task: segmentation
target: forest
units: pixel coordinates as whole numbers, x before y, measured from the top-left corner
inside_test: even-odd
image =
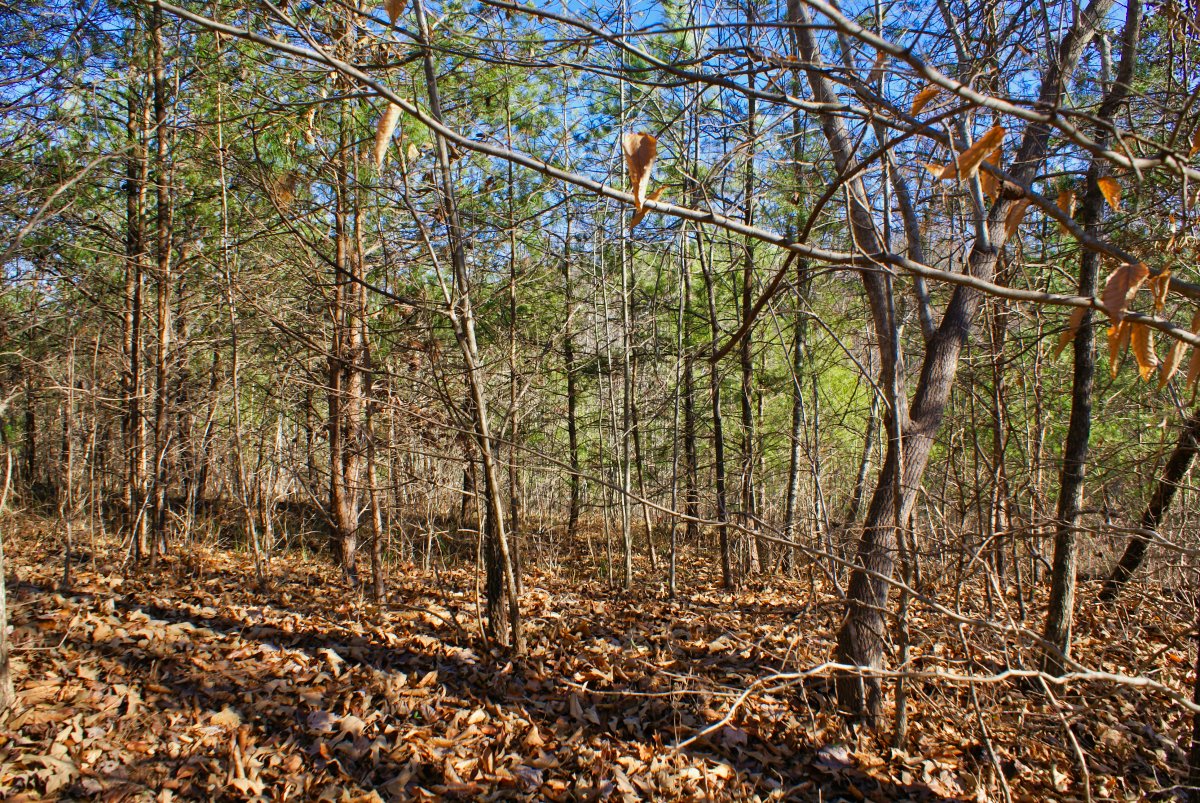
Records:
[[[445,800],[1200,800],[1200,316],[1200,2],[1192,0],[447,0],[0,0],[0,797],[7,800]]]

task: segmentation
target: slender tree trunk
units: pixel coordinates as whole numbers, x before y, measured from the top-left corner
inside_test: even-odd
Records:
[[[692,262],[689,248],[693,243],[699,251],[700,241],[698,234],[692,237],[682,236],[680,246],[681,299],[680,304],[683,381],[682,403],[683,411],[684,511],[688,518],[685,530],[685,540],[690,544],[695,544],[699,537],[700,500],[699,496],[695,364],[692,348]],[[685,202],[694,206],[699,190],[694,176],[698,161],[699,135],[697,123],[694,119],[688,128],[689,140],[687,147],[690,168],[685,179]]]
[[[143,220],[148,169],[145,147],[146,116],[148,111],[142,100],[135,70],[131,69],[127,94],[127,137],[129,144],[125,181],[126,207],[124,345],[126,365],[125,376],[125,412],[124,425],[127,478],[123,492],[127,523],[131,533],[131,550],[135,559],[140,559],[146,552],[146,527],[142,508],[145,489],[145,427],[141,409],[142,385],[142,361],[141,348],[144,235]],[[138,42],[138,27],[136,19],[132,40]]]
[[[384,534],[384,527],[378,485],[376,443],[373,421],[373,414],[376,407],[373,375],[368,380],[368,401],[366,427],[367,447],[367,474],[368,496],[372,519],[371,563],[372,579],[372,596],[376,603],[382,603],[386,597],[386,593],[383,572],[382,551]]]
[[[753,325],[741,339],[739,351],[742,444],[741,489],[742,524],[747,530],[758,531],[757,519],[755,477],[755,439],[753,352]],[[753,226],[756,183],[755,168],[755,156],[757,140],[756,99],[753,95],[747,95],[747,151],[743,186],[744,222]],[[750,321],[754,298],[755,253],[752,240],[747,237],[743,243],[743,269],[741,279],[741,317],[743,321]],[[754,539],[747,543],[748,570],[756,574],[769,564],[769,541]],[[755,9],[752,2],[746,7],[746,35],[749,42],[754,40]],[[756,82],[755,72],[751,70],[747,76],[748,88],[753,92]]]
[[[508,380],[509,412],[508,484],[509,494],[509,536],[513,556],[515,572],[519,584],[521,561],[520,537],[521,497],[518,440],[520,432],[520,417],[517,405],[518,390],[517,367],[517,316],[518,312],[516,214],[514,194],[515,190],[515,177],[514,166],[511,161],[506,163],[507,177],[507,188],[509,287],[509,322],[508,341],[509,375]],[[511,95],[507,70],[505,76],[505,111],[506,145],[512,149]]]
[[[1089,443],[1095,364],[1093,312],[1087,309],[1073,341],[1073,378],[1071,411],[1064,451],[1057,513],[1051,586],[1043,637],[1054,649],[1045,650],[1042,663],[1043,671],[1054,674],[1063,672],[1071,651],[1077,566],[1077,530],[1082,504]],[[1100,119],[1111,119],[1123,101],[1133,77],[1141,17],[1141,0],[1130,0],[1127,6],[1123,56],[1117,79],[1098,110]],[[1099,185],[1103,165],[1094,157],[1087,173],[1087,185],[1080,213],[1080,222],[1089,234],[1097,234],[1101,228],[1105,201]],[[1099,254],[1086,249],[1081,256],[1079,294],[1092,296],[1096,290],[1100,261]],[[1099,143],[1107,143],[1108,136],[1103,126],[1096,133]]]
[[[359,226],[350,191],[350,162],[354,161],[355,150],[346,144],[345,121],[340,121],[339,152],[336,160],[335,253],[337,275],[333,313],[333,343],[330,356],[329,424],[330,428],[330,504],[341,569],[351,584],[357,584],[357,550],[358,546],[361,419],[363,411],[362,332],[357,320],[362,306],[361,297],[364,290],[357,278],[357,256],[351,226]]]
[[[1193,726],[1189,753],[1188,770],[1186,782],[1190,788],[1187,793],[1188,803],[1200,803],[1200,713],[1193,713]],[[1200,706],[1200,642],[1198,642],[1194,669],[1193,692],[1193,702]],[[1196,631],[1200,635],[1200,605],[1197,605]],[[4,620],[0,616],[0,625]],[[0,713],[4,708],[0,707]]]
[[[436,138],[437,158],[457,295],[453,297],[443,283],[451,322],[464,360],[475,429],[474,435],[483,471],[487,524],[486,554],[494,572],[504,578],[498,589],[489,584],[489,627],[494,635],[499,635],[503,596],[507,598],[508,643],[514,652],[521,653],[525,648],[521,625],[517,580],[505,528],[505,513],[499,485],[494,443],[491,435],[485,383],[480,362],[462,231],[446,139],[439,134]],[[418,23],[426,84],[432,117],[439,122],[442,118],[435,63],[422,0],[416,0],[413,7]]]
[[[570,468],[567,535],[572,539],[576,536],[579,521],[581,498],[581,491],[578,431],[578,382],[574,351],[573,320],[575,308],[573,295],[571,289],[572,285],[569,255],[564,255],[562,266],[566,304],[566,320],[564,324],[563,345],[563,357],[567,388],[567,430]],[[568,215],[567,230],[569,243],[570,219]]]
[[[6,582],[6,570],[3,545],[4,537],[4,513],[12,477],[12,458],[11,451],[5,449],[5,479],[0,495],[0,722],[4,721],[17,700],[11,671]]]
[[[869,507],[848,594],[848,611],[838,635],[837,657],[841,662],[869,669],[882,668],[886,645],[885,622],[890,580],[894,573],[897,532],[895,522],[908,520],[954,381],[959,359],[982,296],[976,288],[961,285],[954,290],[940,325],[927,342],[918,383],[902,426],[887,425],[904,436],[890,443],[883,468]],[[1056,106],[1063,93],[1065,81],[1111,5],[1111,0],[1095,0],[1082,11],[1064,38],[1042,82],[1038,102],[1045,107]],[[1005,217],[1017,197],[1003,192],[980,223],[963,273],[987,281],[993,276],[1005,235]],[[835,104],[839,98],[827,73],[806,6],[797,0],[789,0],[789,20],[793,22],[809,82],[816,102]],[[883,360],[881,375],[884,385],[904,388],[903,377],[894,376],[900,367],[889,360],[899,350],[887,338],[896,329],[888,315],[891,305],[887,284],[878,271],[863,271],[861,275],[869,300]],[[883,709],[882,686],[878,677],[851,672],[838,678],[838,701],[849,714],[878,725]],[[847,182],[850,223],[858,249],[868,253],[882,251],[864,184],[858,177]],[[1051,132],[1045,123],[1027,125],[1011,171],[1020,182],[1029,181],[1044,160]],[[820,121],[838,171],[844,174],[853,163],[856,149],[842,118],[825,112]],[[898,472],[900,451],[904,454],[902,472]],[[898,474],[902,488],[893,488]],[[902,405],[891,413],[904,414]]]
[[[1140,569],[1151,542],[1151,534],[1157,531],[1200,448],[1200,409],[1196,409],[1185,423],[1153,494],[1140,519],[1140,531],[1132,535],[1119,561],[1106,581],[1099,599],[1105,602],[1113,602],[1127,582]]]
[[[868,414],[867,429],[851,495],[844,518],[844,524],[848,527],[857,522],[862,499],[871,464],[871,455],[874,450],[879,428],[879,402],[877,394],[872,394],[871,402]]]
[[[727,505],[726,468],[723,419],[721,395],[721,381],[719,361],[711,361],[710,366],[710,394],[714,447],[714,462],[716,501],[716,518],[718,522],[719,540],[722,575],[722,587],[732,589],[737,585],[733,569],[732,546],[729,535]],[[716,353],[721,336],[717,314],[711,269],[705,258],[700,256],[708,303],[712,353]]]
[[[804,374],[807,319],[805,311],[796,310],[791,367],[791,417],[789,433],[789,464],[783,530],[785,540],[795,543],[797,536],[797,516],[801,481],[802,443],[804,435],[805,419],[804,392],[802,378]],[[796,550],[790,547],[785,556],[785,572],[796,569]]]
[[[165,73],[162,8],[156,4],[153,8],[153,98],[156,152],[155,158],[156,226],[157,341],[155,359],[155,416],[154,433],[155,441],[153,538],[150,555],[152,562],[165,547],[167,494],[169,480],[167,461],[169,431],[169,353],[171,345],[171,293],[172,205],[169,185],[168,164],[167,90]]]

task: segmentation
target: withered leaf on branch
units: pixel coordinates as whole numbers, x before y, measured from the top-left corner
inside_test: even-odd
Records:
[[[1190,387],[1194,385],[1200,378],[1200,348],[1195,348],[1192,352],[1187,375],[1185,379],[1185,386]],[[1196,334],[1200,334],[1200,307],[1194,313],[1191,328],[1192,332]]]
[[[384,0],[384,6],[385,10],[391,23],[395,24],[397,20],[403,12],[406,6],[406,0]]]
[[[1105,176],[1097,180],[1097,185],[1109,206],[1115,211],[1120,211],[1120,205],[1122,189],[1119,183],[1111,177]]]
[[[377,127],[374,148],[374,158],[377,169],[381,169],[386,156],[387,150],[399,120],[401,112],[400,106],[389,102],[383,114],[380,118]]]
[[[1065,348],[1075,337],[1087,311],[1087,308],[1081,307],[1077,307],[1072,313],[1068,321],[1067,328],[1061,333],[1053,355],[1054,359],[1057,359]]]
[[[1181,340],[1176,340],[1172,345],[1167,354],[1166,358],[1162,363],[1159,370],[1159,378],[1158,389],[1162,390],[1167,384],[1177,371],[1188,348],[1189,344]]]
[[[1122,321],[1109,327],[1107,334],[1109,352],[1110,374],[1114,379],[1119,371],[1120,357],[1129,342],[1130,336],[1130,327],[1128,321]]]
[[[1076,206],[1076,199],[1075,192],[1069,188],[1064,188],[1058,193],[1057,200],[1057,207],[1068,217],[1073,218]],[[1069,233],[1069,229],[1061,222],[1059,222],[1059,228],[1064,233]]]
[[[941,92],[941,88],[935,85],[928,85],[919,92],[914,99],[911,107],[910,114],[914,117]]]
[[[985,171],[980,172],[980,181],[982,190],[987,197],[993,201],[999,197],[1000,182],[992,173]],[[992,152],[985,158],[985,162],[994,166],[999,166],[1001,150],[998,148]]]
[[[1130,328],[1130,340],[1133,354],[1138,367],[1139,377],[1144,381],[1149,379],[1153,374],[1159,363],[1154,347],[1152,331],[1146,325],[1139,323],[1131,323]]]
[[[1004,237],[1005,241],[1011,238],[1016,232],[1031,202],[1029,199],[1022,198],[1012,203],[1006,215]]]
[[[927,169],[939,180],[957,179],[962,180],[974,176],[983,160],[1002,145],[1006,132],[1002,126],[994,126],[985,133],[972,145],[960,153],[955,161],[945,166],[926,165]]]
[[[636,209],[630,223],[629,227],[630,231],[640,223],[649,210],[647,207],[643,206],[640,208]],[[665,185],[656,188],[647,195],[647,200],[658,201],[665,189]]]
[[[1161,312],[1164,308],[1170,285],[1170,269],[1164,269],[1163,271],[1149,278],[1148,283],[1154,303],[1155,312]]]
[[[622,147],[636,206],[639,211],[643,208],[650,177],[657,151],[657,142],[655,137],[641,132],[623,134]]]
[[[1121,323],[1128,305],[1150,273],[1145,263],[1125,263],[1111,273],[1106,281],[1101,300],[1106,311],[1114,323]]]

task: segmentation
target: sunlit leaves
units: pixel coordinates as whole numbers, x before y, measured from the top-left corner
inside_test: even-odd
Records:
[[[624,134],[622,138],[622,148],[637,212],[643,212],[650,178],[657,152],[657,141],[655,137],[641,132]]]
[[[1108,204],[1114,211],[1120,211],[1120,206],[1122,191],[1120,184],[1113,178],[1107,176],[1097,179],[1097,186]]]
[[[1129,323],[1129,335],[1131,348],[1138,369],[1139,377],[1144,381],[1149,379],[1154,373],[1159,363],[1154,347],[1152,330],[1143,323]]]
[[[929,85],[922,89],[915,97],[912,103],[910,114],[914,117],[941,92],[941,88],[935,85]]]
[[[398,19],[405,9],[406,4],[406,0],[384,0],[384,8],[391,23],[395,24]]]
[[[1003,142],[1006,132],[1002,126],[995,126],[982,135],[973,145],[961,152],[953,163],[943,166],[930,165],[926,166],[937,180],[966,179],[975,175],[984,159],[999,148]]]
[[[1067,327],[1061,334],[1053,354],[1054,359],[1057,359],[1065,348],[1075,337],[1088,309],[1083,307],[1078,307],[1072,313],[1069,319]]]
[[[1148,276],[1150,272],[1144,263],[1125,263],[1111,273],[1106,282],[1101,299],[1103,306],[1115,325],[1121,323],[1129,303]]]
[[[374,145],[374,158],[377,169],[381,169],[386,156],[387,149],[398,123],[401,112],[401,107],[393,103],[389,103],[379,121],[377,127]]]

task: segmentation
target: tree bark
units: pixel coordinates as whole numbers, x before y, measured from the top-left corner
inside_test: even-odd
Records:
[[[6,573],[3,544],[3,533],[4,512],[12,477],[12,456],[10,451],[5,450],[5,479],[3,487],[0,491],[0,723],[4,720],[16,701],[14,685],[11,673],[6,581]]]
[[[1086,309],[1074,340],[1072,405],[1064,451],[1057,513],[1050,595],[1043,637],[1052,648],[1045,649],[1042,662],[1043,672],[1061,675],[1071,650],[1077,566],[1077,530],[1082,504],[1089,444],[1095,364],[1093,312]],[[1127,6],[1122,60],[1116,80],[1101,105],[1097,116],[1102,120],[1112,119],[1126,96],[1133,76],[1141,18],[1141,0],[1130,0]],[[1103,164],[1094,156],[1087,173],[1087,186],[1079,220],[1089,235],[1100,231],[1105,201],[1098,182],[1102,176]],[[1100,264],[1099,255],[1088,249],[1081,257],[1079,291],[1081,295],[1095,295]],[[1102,124],[1096,134],[1099,142],[1106,143],[1109,136]]]
[[[919,379],[902,426],[888,428],[902,432],[902,439],[891,441],[868,511],[849,588],[847,613],[837,637],[837,660],[871,670],[882,668],[885,650],[885,614],[897,547],[895,522],[908,520],[953,385],[959,357],[982,296],[978,289],[959,285],[954,291],[938,328],[927,342]],[[1111,4],[1111,0],[1092,0],[1065,36],[1042,81],[1038,102],[1042,108],[1055,108],[1062,96],[1064,83]],[[987,282],[993,276],[1004,238],[1006,213],[1020,196],[1005,189],[980,222],[964,273]],[[806,7],[798,0],[788,0],[789,21],[793,22],[810,87],[817,102],[833,104],[839,101],[823,61]],[[904,386],[890,355],[900,352],[888,338],[895,328],[887,313],[892,308],[885,280],[877,270],[861,272],[880,343],[882,385]],[[882,686],[878,677],[850,672],[838,677],[838,702],[849,715],[878,725],[883,709]],[[870,254],[882,251],[863,182],[858,177],[846,183],[851,228],[858,248]],[[1033,122],[1026,127],[1011,171],[1023,184],[1033,177],[1044,159],[1050,136],[1049,125]],[[832,113],[821,114],[821,124],[838,172],[844,174],[853,164],[855,149],[843,119]],[[894,488],[900,451],[904,455],[900,489]],[[903,414],[900,406],[892,414]]]
[[[1107,579],[1100,595],[1101,600],[1109,603],[1115,600],[1125,585],[1141,566],[1151,542],[1151,534],[1157,531],[1171,504],[1200,447],[1200,408],[1197,408],[1185,423],[1153,494],[1140,519],[1140,531],[1132,535],[1119,561]]]
[[[445,288],[449,317],[465,364],[471,411],[474,419],[474,436],[483,470],[487,525],[485,556],[492,571],[503,578],[502,584],[488,585],[488,602],[490,631],[493,636],[501,636],[500,612],[502,599],[507,598],[508,644],[516,654],[523,652],[525,647],[521,624],[517,579],[505,529],[505,512],[499,484],[494,442],[491,434],[485,383],[479,355],[464,246],[447,141],[440,134],[435,137],[438,167],[452,263],[457,294],[453,295]],[[418,25],[423,56],[424,75],[433,119],[441,121],[442,114],[430,35],[422,2],[417,0],[413,7]]]
[[[710,396],[713,432],[716,503],[716,517],[718,524],[720,556],[723,588],[732,590],[737,585],[733,569],[732,547],[729,535],[727,503],[726,469],[720,368],[719,361],[711,361],[710,366]],[[701,264],[707,296],[712,350],[715,355],[721,336],[716,308],[712,271],[702,253]]]
[[[154,431],[155,443],[154,466],[153,537],[150,557],[153,562],[165,546],[167,493],[169,478],[167,463],[170,379],[169,365],[171,341],[171,289],[172,203],[169,185],[168,158],[167,93],[162,26],[163,20],[161,7],[156,4],[153,8],[153,99],[156,151],[155,157],[156,221],[156,261],[157,337],[155,359],[155,416]]]
[[[145,133],[148,110],[143,103],[137,84],[137,71],[131,67],[127,95],[127,138],[129,146],[126,168],[125,296],[123,330],[125,366],[124,387],[125,415],[123,420],[126,460],[126,482],[123,491],[126,519],[131,535],[131,550],[135,559],[140,559],[146,550],[146,529],[142,506],[145,489],[145,427],[141,410],[142,382],[142,359],[141,348],[143,311],[142,307],[144,238],[143,217],[148,170],[145,148]],[[139,26],[135,20],[131,46],[137,46]]]

